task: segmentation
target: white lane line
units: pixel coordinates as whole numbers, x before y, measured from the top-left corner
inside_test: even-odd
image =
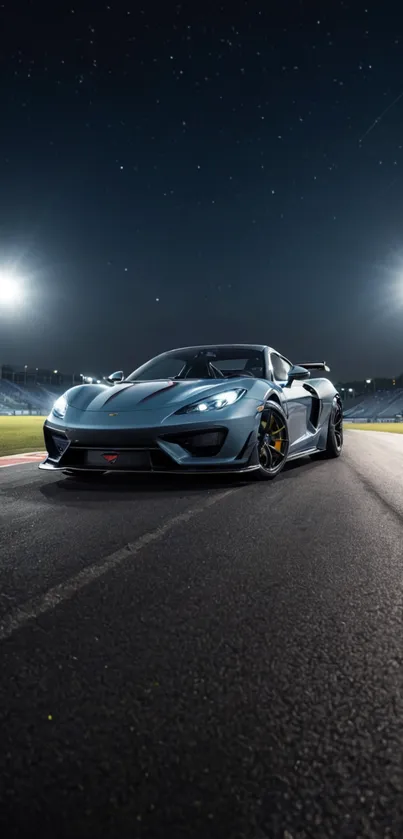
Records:
[[[0,641],[7,639],[15,632],[32,620],[49,611],[70,598],[80,590],[141,551],[144,547],[161,539],[178,525],[186,523],[212,506],[234,493],[236,489],[232,488],[208,499],[204,504],[179,514],[153,531],[146,533],[133,542],[107,556],[100,564],[92,565],[84,569],[66,581],[48,590],[45,594],[26,602],[23,606],[16,609],[3,617],[0,622]]]

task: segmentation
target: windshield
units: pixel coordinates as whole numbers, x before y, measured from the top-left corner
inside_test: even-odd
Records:
[[[218,348],[210,347],[202,348],[198,347],[172,351],[159,356],[151,360],[133,372],[125,381],[136,381],[170,379],[192,379],[233,378],[239,376],[247,376],[260,378],[264,377],[264,353],[252,347],[232,347]]]

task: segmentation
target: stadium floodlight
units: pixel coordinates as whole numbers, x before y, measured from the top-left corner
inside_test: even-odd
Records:
[[[21,285],[19,279],[12,271],[0,269],[0,306],[3,305],[12,306],[17,303],[18,303],[21,298]]]
[[[366,384],[371,384],[372,380],[370,379],[366,379]]]

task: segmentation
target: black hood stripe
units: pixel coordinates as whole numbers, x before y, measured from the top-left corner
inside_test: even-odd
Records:
[[[158,389],[144,397],[138,404],[141,404],[149,400],[155,396],[159,394],[169,390],[178,385],[178,382],[174,382],[172,381],[166,386]]]
[[[117,390],[109,397],[108,397],[104,403],[104,405],[108,404],[111,401],[117,396],[119,395],[124,391],[133,386],[134,383],[129,383],[125,385],[127,386],[119,386],[118,390]]]

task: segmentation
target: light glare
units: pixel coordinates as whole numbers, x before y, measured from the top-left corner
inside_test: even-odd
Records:
[[[0,304],[8,305],[12,305],[18,302],[21,297],[21,291],[20,284],[17,278],[10,272],[0,270]]]
[[[66,413],[68,405],[66,398],[63,394],[62,396],[58,398],[54,404],[52,409],[52,413],[57,417],[63,419]]]

